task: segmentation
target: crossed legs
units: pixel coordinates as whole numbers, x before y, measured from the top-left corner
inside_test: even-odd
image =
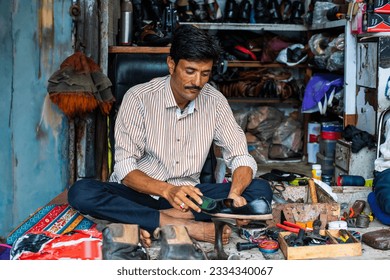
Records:
[[[210,220],[209,216],[202,213],[190,212],[184,213],[172,208],[166,200],[161,198],[157,200],[145,194],[139,193],[124,185],[112,182],[103,182],[91,179],[78,180],[69,190],[68,195],[68,200],[70,205],[81,213],[86,214],[98,219],[107,220],[111,222],[131,224],[138,224],[141,229],[141,239],[146,247],[151,245],[151,235],[156,228],[169,224],[186,226],[190,236],[199,241],[214,243],[215,239],[215,232],[214,225]],[[271,202],[272,198],[272,192],[267,181],[257,179],[252,182],[243,195],[248,202],[262,196]],[[227,197],[230,187],[230,183],[223,183],[219,184],[199,184],[198,187],[204,195],[215,199]],[[231,232],[230,228],[226,226],[223,231],[222,240],[224,244],[228,243]]]

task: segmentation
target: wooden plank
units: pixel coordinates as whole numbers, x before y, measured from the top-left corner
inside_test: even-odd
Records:
[[[164,54],[168,54],[170,50],[170,47],[150,47],[144,46],[146,47],[126,46],[109,46],[108,50],[110,54],[111,53],[153,53]]]
[[[274,219],[268,223],[271,225],[276,225],[276,223],[280,223],[285,220],[291,222],[305,222],[312,221],[319,218],[322,222],[321,229],[324,229],[326,225],[329,221],[334,221],[339,220],[340,216],[340,204],[336,203],[318,203],[314,204],[300,203],[289,203],[285,204],[276,204],[273,208],[272,214]]]

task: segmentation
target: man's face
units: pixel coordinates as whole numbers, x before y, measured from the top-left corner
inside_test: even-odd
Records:
[[[175,62],[169,57],[168,57],[167,61],[170,74],[171,74],[171,87],[176,101],[179,107],[182,109],[191,101],[195,99],[199,94],[204,85],[208,82],[211,74],[213,64],[213,60],[203,61],[190,61],[181,59],[176,66]]]

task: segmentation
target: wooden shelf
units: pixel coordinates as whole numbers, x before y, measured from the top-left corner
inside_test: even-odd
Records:
[[[308,30],[312,30],[327,29],[341,27],[345,27],[347,22],[346,19],[339,19],[341,20],[331,21],[327,22],[323,24],[311,25],[313,26],[308,27]]]
[[[298,32],[303,31],[323,29],[341,27],[346,25],[346,19],[340,19],[342,20],[330,21],[323,24],[319,24],[310,26],[299,24],[284,24],[262,23],[209,23],[181,22],[178,24],[185,25],[192,24],[198,26],[199,28],[211,30],[235,30],[240,31],[244,30],[251,31],[294,31]]]
[[[190,24],[195,25],[202,29],[215,30],[235,30],[240,31],[244,30],[249,31],[307,31],[308,29],[306,26],[298,24],[283,24],[261,23],[212,23],[184,22],[180,22],[179,25],[186,25]]]
[[[165,47],[142,46],[109,46],[108,51],[110,53],[144,53],[148,54],[152,53],[157,54],[169,54],[170,48],[169,46]]]
[[[305,64],[300,64],[293,66],[289,66],[285,64],[279,63],[270,63],[264,64],[258,61],[228,61],[228,67],[235,67],[262,68],[282,68],[286,67],[297,68],[305,68],[308,66]]]

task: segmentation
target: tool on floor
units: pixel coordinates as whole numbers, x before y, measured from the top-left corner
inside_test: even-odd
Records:
[[[244,242],[238,242],[236,245],[236,247],[238,251],[249,250],[254,248],[258,248],[259,250],[260,251],[264,253],[272,253],[276,252],[279,248],[279,244],[277,241],[270,239],[262,239],[264,240],[260,240],[258,243],[248,242],[242,243]]]
[[[283,221],[283,223],[277,223],[276,226],[280,228],[291,232],[298,233],[299,233],[299,230],[302,229],[305,231],[307,229],[295,223],[290,222],[286,221]]]
[[[318,203],[318,199],[316,190],[316,186],[314,181],[313,179],[309,179],[308,181],[310,193],[310,196],[313,204],[316,203]]]
[[[249,250],[253,248],[258,248],[259,245],[257,243],[249,242],[238,242],[236,245],[237,252],[238,251]]]
[[[288,246],[293,247],[299,246],[303,246],[304,244],[305,230],[301,229],[298,229],[298,233],[296,234],[293,233],[289,235],[285,236],[285,240],[288,245]]]
[[[263,253],[272,253],[276,252],[279,248],[279,244],[277,241],[270,239],[266,239],[262,241],[258,244],[259,248],[259,251]]]
[[[306,239],[308,242],[309,243],[325,243],[328,239],[320,234],[320,230],[322,223],[320,219],[317,219],[313,221],[313,230],[310,232],[306,232]]]
[[[344,243],[352,243],[353,241],[350,237],[347,230],[341,229],[339,231],[339,239]]]

